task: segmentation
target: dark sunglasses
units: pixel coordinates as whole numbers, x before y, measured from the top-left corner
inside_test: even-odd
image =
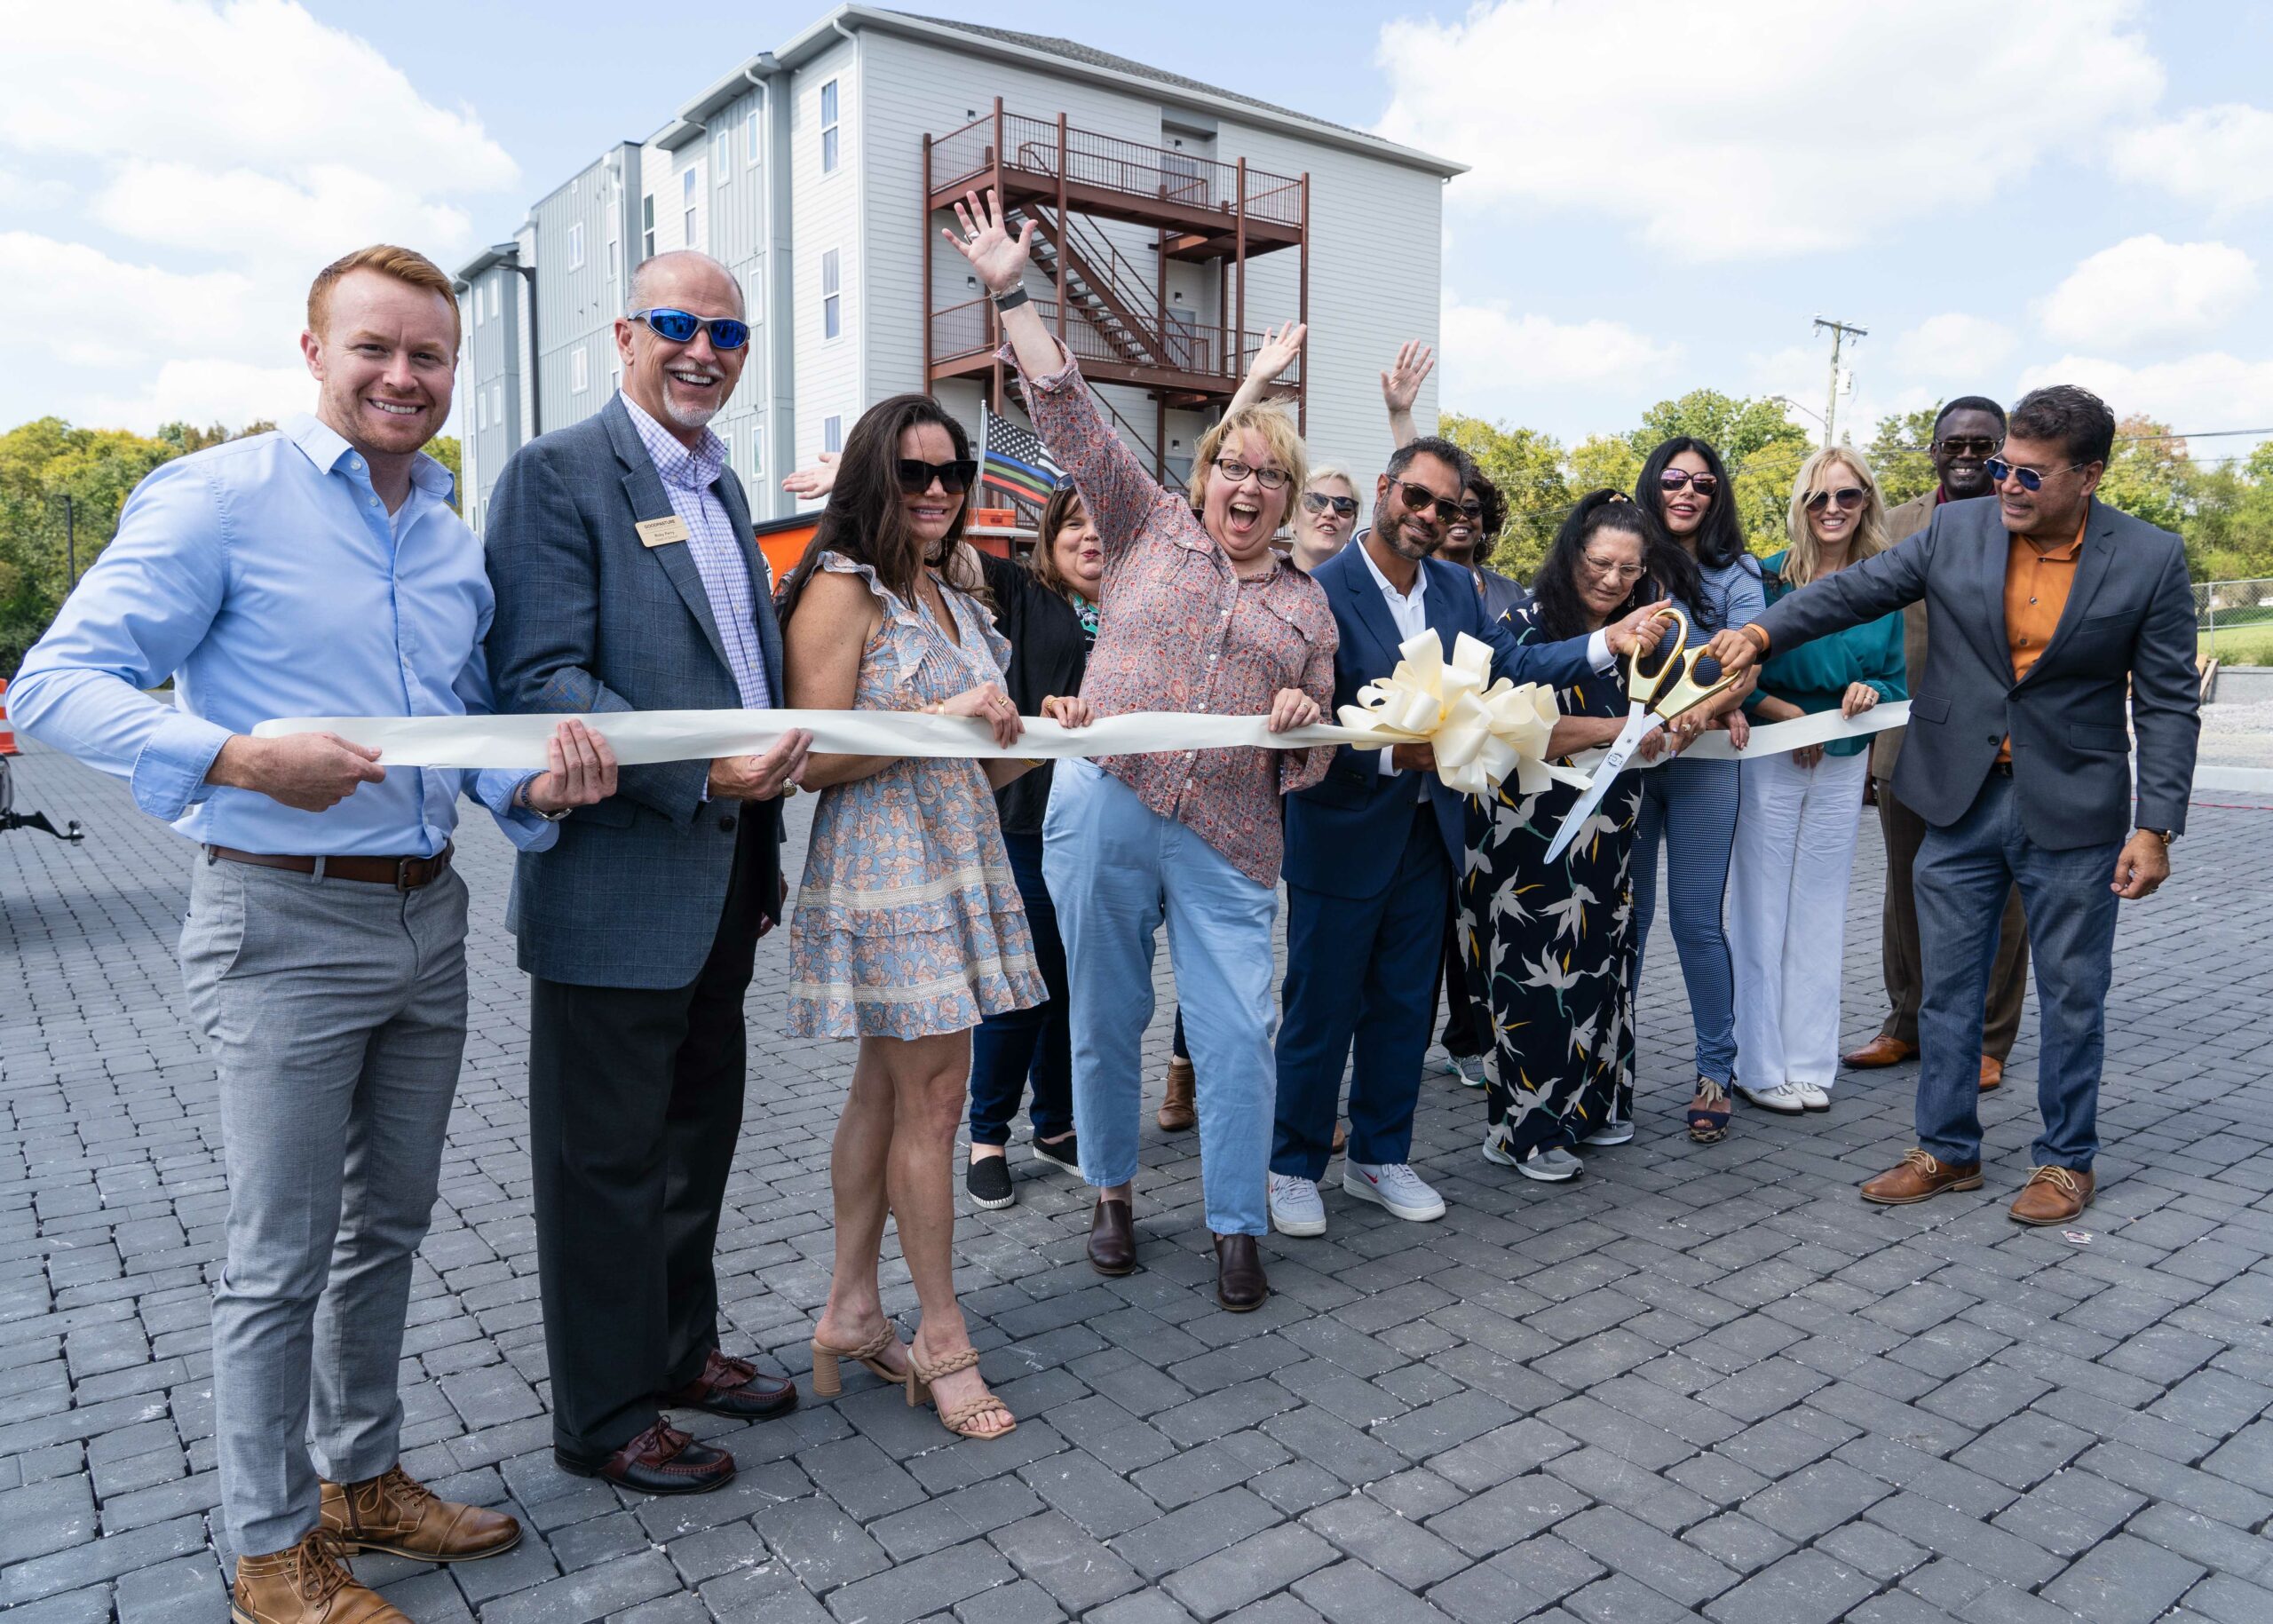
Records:
[[[1399,480],[1396,483],[1402,503],[1408,511],[1416,516],[1433,509],[1437,519],[1449,527],[1461,523],[1469,514],[1458,499],[1442,497],[1415,483]]]
[[[2046,472],[2071,471],[2086,465],[2080,463],[2065,465],[2062,470],[2042,471],[2017,466],[2003,459],[1992,457],[1986,462],[1986,470],[1992,482],[2000,484],[2009,479],[2016,480],[2025,491],[2032,493],[2040,491]]]
[[[1669,468],[1661,472],[1659,482],[1662,489],[1669,492],[1681,489],[1685,486],[1693,487],[1697,495],[1710,497],[1716,492],[1720,482],[1717,477],[1710,473],[1691,473],[1682,469]]]
[[[644,323],[659,337],[670,343],[683,345],[692,342],[698,332],[707,328],[714,349],[724,351],[741,349],[748,344],[751,331],[748,322],[730,318],[703,318],[682,310],[659,307],[633,313],[630,319]]]
[[[1842,511],[1855,511],[1864,505],[1867,493],[1860,487],[1847,487],[1833,490],[1816,490],[1805,498],[1804,507],[1810,512],[1822,511],[1828,503],[1834,502]]]
[[[960,459],[937,464],[919,460],[902,458],[897,462],[897,478],[901,491],[908,495],[922,495],[929,490],[935,479],[948,495],[962,495],[968,491],[976,479],[978,465],[976,459]]]
[[[1951,457],[1983,460],[1992,456],[2002,448],[2002,439],[1983,436],[1979,437],[1953,437],[1938,440],[1935,443],[1936,448]]]
[[[1320,492],[1304,492],[1303,499],[1305,508],[1313,514],[1324,514],[1330,510],[1339,517],[1347,518],[1354,516],[1358,510],[1358,503],[1354,497],[1342,497],[1331,496]]]

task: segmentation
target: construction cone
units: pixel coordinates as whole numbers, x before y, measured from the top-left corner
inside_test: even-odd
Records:
[[[5,701],[5,693],[8,684],[6,679],[0,679],[0,757],[16,756],[20,753],[13,733],[8,723]]]

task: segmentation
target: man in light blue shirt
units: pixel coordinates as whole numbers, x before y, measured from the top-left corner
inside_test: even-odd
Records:
[[[521,849],[550,846],[567,810],[614,793],[617,769],[603,739],[572,719],[556,730],[544,773],[387,769],[376,750],[326,733],[256,740],[255,724],[284,715],[452,716],[491,708],[482,645],[495,606],[479,543],[448,505],[450,475],[421,449],[448,416],[458,331],[449,281],[423,256],[384,246],[346,256],[316,278],[301,347],[321,389],[317,415],[161,466],[130,497],[114,539],[24,662],[8,700],[23,731],[129,781],[138,804],[200,844],[180,950],[187,996],[216,1059],[229,1192],[226,1267],[214,1293],[213,1365],[224,1538],[240,1558],[234,1600],[240,1618],[400,1620],[375,1594],[366,1604],[318,1531],[430,1562],[488,1555],[519,1540],[512,1517],[439,1501],[400,1470],[397,1373],[413,1258],[428,1224],[466,1030],[465,887],[449,866],[458,795],[477,796]],[[175,705],[144,692],[172,677]]]

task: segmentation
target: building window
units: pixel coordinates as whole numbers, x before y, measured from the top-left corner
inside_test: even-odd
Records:
[[[643,260],[653,257],[656,254],[654,196],[647,194],[642,201]]]
[[[838,250],[831,250],[822,253],[821,282],[824,334],[825,339],[836,339],[841,334],[841,299],[839,258]]]
[[[502,429],[505,424],[505,417],[503,408],[503,391],[502,383],[492,385],[490,417],[493,423]]]
[[[763,422],[753,422],[750,429],[748,462],[749,479],[755,482],[762,479],[764,471],[763,440]]]
[[[589,387],[589,352],[581,345],[571,352],[571,392],[582,392]]]
[[[694,170],[691,165],[682,172],[683,228],[684,246],[693,248],[696,246],[696,178]]]
[[[831,453],[841,452],[843,446],[843,418],[837,415],[829,415],[823,419],[823,449]]]
[[[729,183],[731,177],[731,133],[723,131],[714,137],[712,150],[712,163],[714,186],[724,186]]]
[[[820,94],[821,165],[824,174],[836,170],[839,160],[839,103],[838,81],[833,79],[822,84]]]
[[[493,277],[489,283],[489,316],[494,321],[499,317],[501,311],[502,277]]]
[[[760,114],[758,109],[753,109],[746,115],[744,122],[745,148],[745,163],[755,168],[759,162],[762,151]]]
[[[478,329],[481,324],[482,317],[482,297],[479,283],[471,288],[471,324],[473,329]]]
[[[722,463],[730,469],[733,461],[734,431],[731,425],[717,430],[722,450]]]
[[[584,261],[583,226],[582,222],[570,223],[567,230],[566,249],[567,269],[574,270],[581,268]]]
[[[487,391],[478,391],[476,392],[477,409],[477,431],[485,431],[488,426],[488,396]]]

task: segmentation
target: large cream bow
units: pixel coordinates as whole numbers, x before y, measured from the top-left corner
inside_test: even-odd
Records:
[[[1545,752],[1559,710],[1551,688],[1491,677],[1491,646],[1464,632],[1458,635],[1450,663],[1444,659],[1440,637],[1430,630],[1401,644],[1399,662],[1387,680],[1367,685],[1358,692],[1358,705],[1340,708],[1342,725],[1372,733],[1385,745],[1427,742],[1433,748],[1437,774],[1445,784],[1461,794],[1487,795],[1512,773],[1524,795],[1536,794],[1556,780],[1583,788],[1587,775],[1548,762]]]

